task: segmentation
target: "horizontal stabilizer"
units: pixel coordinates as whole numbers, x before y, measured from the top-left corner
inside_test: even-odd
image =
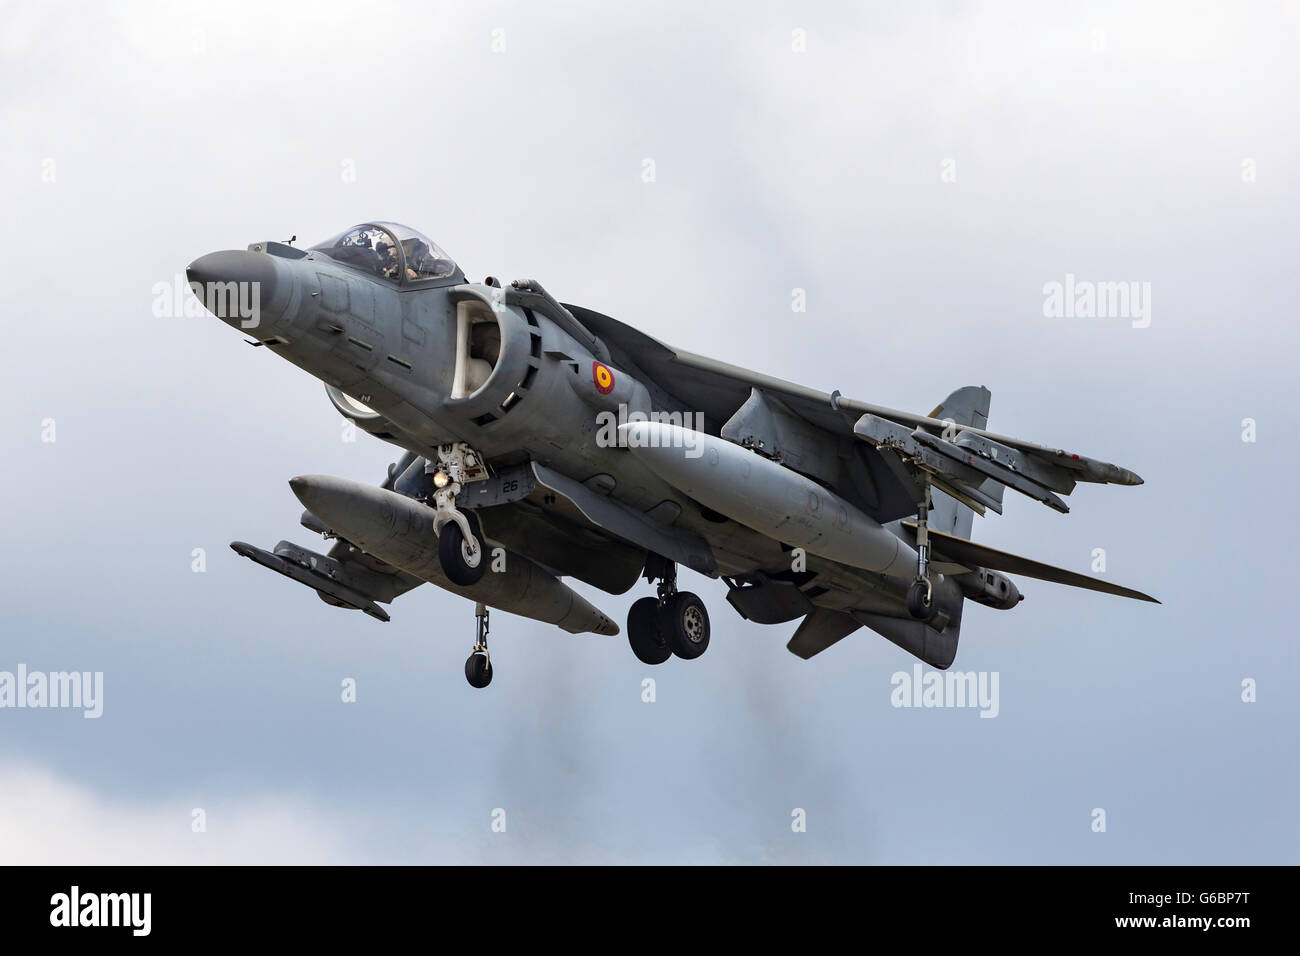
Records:
[[[1069,508],[1050,488],[1069,494],[1076,482],[1064,469],[1045,466],[1009,447],[991,440],[973,429],[963,429],[952,440],[929,433],[923,426],[911,429],[875,415],[864,414],[854,424],[854,434],[880,451],[894,453],[903,461],[929,474],[935,485],[981,515],[986,508],[1001,513],[1001,491],[993,498],[988,495],[987,484],[1009,488],[1047,505],[1060,513],[1068,513]]]
[[[971,568],[981,567],[1051,582],[1154,603],[1161,603],[1149,595],[1087,575],[1062,569],[1023,557],[1006,553],[931,529],[929,535],[932,549],[938,555]],[[903,522],[904,526],[916,529],[915,522]]]
[[[984,476],[1018,492],[1041,502],[1061,513],[1068,513],[1069,508],[1057,495],[1019,474],[1012,468],[993,458],[986,458],[967,447],[958,446],[919,428],[912,433],[911,437],[951,460],[970,467]]]

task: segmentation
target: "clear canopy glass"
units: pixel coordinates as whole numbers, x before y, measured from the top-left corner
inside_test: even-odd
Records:
[[[446,278],[458,271],[455,262],[439,247],[426,236],[399,223],[362,223],[310,248],[335,260],[368,273],[397,282],[412,282]]]

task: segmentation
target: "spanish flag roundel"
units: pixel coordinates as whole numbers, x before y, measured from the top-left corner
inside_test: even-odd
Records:
[[[608,394],[614,389],[614,376],[612,370],[597,360],[593,364],[593,380],[597,391],[601,394]]]

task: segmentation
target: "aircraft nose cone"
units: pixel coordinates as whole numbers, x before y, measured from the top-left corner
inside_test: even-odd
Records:
[[[267,254],[233,250],[210,253],[199,258],[187,267],[186,274],[192,290],[208,311],[231,324],[250,331],[260,325],[262,307],[271,302],[276,291],[277,275],[274,261]]]

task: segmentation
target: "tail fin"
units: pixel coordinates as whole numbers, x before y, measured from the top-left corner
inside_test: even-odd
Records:
[[[959,426],[971,426],[982,429],[987,428],[991,392],[983,386],[966,386],[956,390],[931,412],[929,417],[944,420],[948,420]],[[932,505],[929,515],[929,525],[935,530],[961,538],[970,539],[974,512],[945,493],[935,490],[932,497]],[[980,489],[1001,500],[1002,485],[989,481]]]

